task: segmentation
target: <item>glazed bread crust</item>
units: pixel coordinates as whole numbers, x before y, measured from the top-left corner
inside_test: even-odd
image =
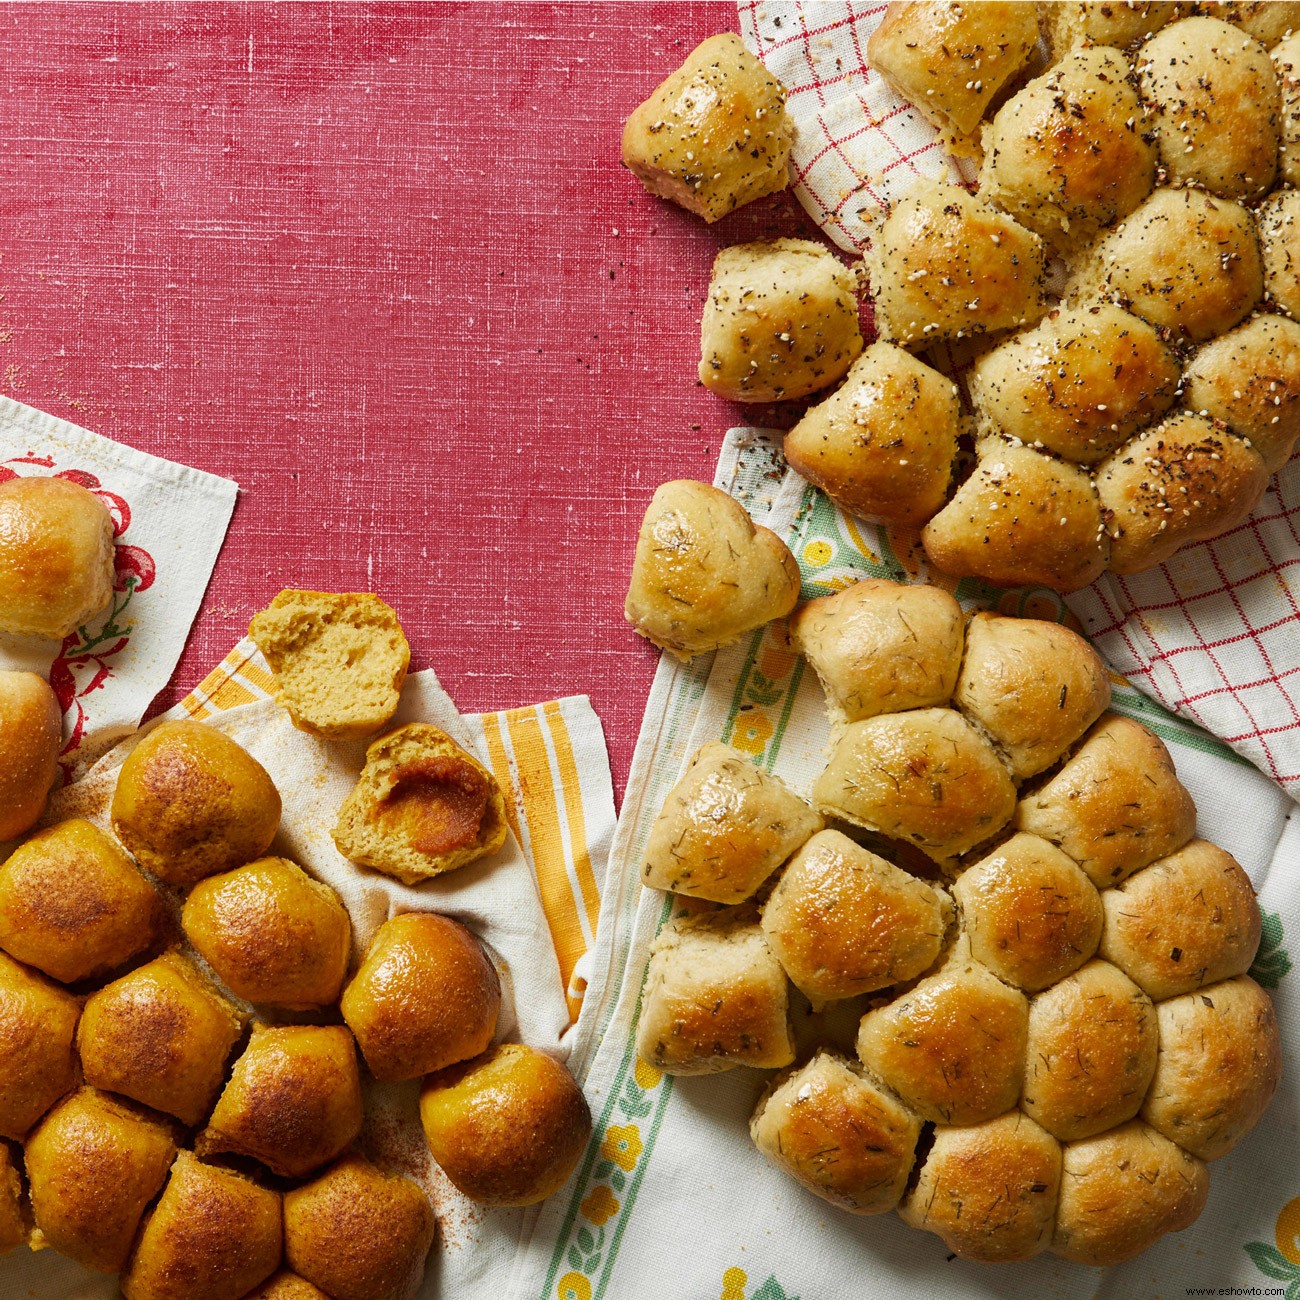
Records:
[[[58,757],[62,742],[62,712],[52,689],[45,680],[34,673],[0,670],[0,842],[18,837],[31,828],[41,816],[58,771]]]

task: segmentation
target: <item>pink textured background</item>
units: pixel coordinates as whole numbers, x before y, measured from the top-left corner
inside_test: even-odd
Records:
[[[734,3],[695,3],[378,5],[40,4],[0,12],[0,391],[138,447],[236,479],[244,489],[202,613],[161,708],[189,690],[244,631],[251,615],[285,585],[379,592],[400,611],[418,667],[433,666],[462,710],[507,707],[569,693],[588,693],[605,724],[620,797],[656,655],[622,623],[621,603],[637,527],[654,486],[671,477],[709,478],[725,428],[775,415],[721,402],[697,385],[698,318],[716,248],[761,234],[813,232],[788,197],[758,203],[713,227],[645,195],[617,160],[622,119],[703,37],[737,27]]]

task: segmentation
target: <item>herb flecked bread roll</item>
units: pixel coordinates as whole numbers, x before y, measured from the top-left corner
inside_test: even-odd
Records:
[[[722,490],[691,480],[676,480],[660,485],[650,502],[639,533],[625,608],[625,616],[639,634],[682,660],[713,650],[791,611],[799,598],[800,576],[798,565],[785,543],[770,530],[754,524],[742,505]]]
[[[720,742],[709,742],[694,755],[683,777],[671,790],[647,837],[641,875],[644,885],[725,904],[740,903],[755,893],[775,870],[824,825],[822,817],[777,778],[755,765],[746,755]]]
[[[1288,189],[1277,191],[1263,202],[1256,211],[1267,302],[1284,312],[1293,319],[1300,319],[1300,192]],[[1300,59],[1300,46],[1296,52]],[[1296,79],[1300,85],[1300,72]]]
[[[806,414],[785,437],[784,452],[789,464],[843,508],[862,517],[894,524],[921,524],[931,517],[945,502],[963,426],[956,384],[893,344],[881,342],[871,345],[854,363],[840,388]]]
[[[47,682],[35,673],[0,670],[0,842],[18,837],[31,828],[41,816],[58,772],[58,757],[62,742],[62,713],[55,695]]]
[[[1293,187],[1300,181],[1300,20],[1292,25],[1297,29],[1294,33],[1274,46],[1270,52],[1280,90],[1279,134],[1280,138],[1279,169],[1282,180]]]
[[[773,1163],[814,1194],[856,1215],[882,1214],[895,1207],[904,1191],[922,1126],[918,1116],[889,1091],[867,1075],[858,1063],[821,1050],[806,1064],[775,1079],[758,1103],[749,1125],[754,1144]]]
[[[1153,34],[1178,15],[1180,5],[1172,0],[1091,0],[1050,0],[1037,6],[1054,59],[1059,59],[1074,47],[1085,44],[1127,48]]]
[[[863,349],[854,274],[827,247],[814,241],[784,238],[730,246],[717,253],[701,323],[700,383],[715,393],[738,402],[763,402],[802,397],[828,387],[844,375]]]
[[[786,112],[784,89],[735,34],[725,33],[706,39],[628,118],[622,134],[622,161],[651,193],[665,198],[713,223],[742,205],[786,188],[793,128]]]
[[[1287,33],[1300,27],[1300,5],[1293,0],[1199,0],[1195,7],[1197,13],[1216,17],[1233,25],[1252,37],[1266,48],[1276,45]]]
[[[410,884],[465,866],[502,848],[508,832],[503,795],[494,775],[441,729],[430,724],[411,723],[381,737],[367,748],[365,765],[352,792],[341,807],[332,836],[340,852],[350,860]]]

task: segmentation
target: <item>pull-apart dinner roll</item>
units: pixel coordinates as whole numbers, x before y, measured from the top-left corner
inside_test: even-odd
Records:
[[[386,724],[397,709],[410,658],[409,646],[393,608],[371,593],[339,594],[289,589],[279,592],[269,607],[255,615],[248,630],[276,676],[277,699],[300,730],[330,738],[359,738],[373,734]]]
[[[484,1055],[428,1076],[420,1093],[420,1115],[430,1152],[442,1170],[462,1193],[480,1203],[505,1206],[533,1205],[549,1197],[567,1181],[592,1135],[591,1115],[581,1090],[567,1069],[544,1053],[519,1043],[493,1046]]]
[[[114,529],[111,515],[102,500],[84,487],[63,477],[19,476],[0,483],[0,631],[38,635],[60,641],[111,603],[114,584]]]
[[[814,786],[813,803],[823,813],[914,845],[940,864],[970,850],[1003,827],[1014,813],[1016,793],[1007,771],[987,741],[955,710],[935,708],[883,715],[848,725],[833,751],[829,764]]]
[[[1044,248],[1039,237],[985,201],[956,185],[929,180],[919,182],[891,209],[866,260],[874,298],[875,322],[882,339],[907,346],[969,337],[1032,323],[1043,313]]]
[[[1267,48],[1273,47],[1289,32],[1300,27],[1300,5],[1291,0],[1200,0],[1195,6],[1197,13],[1211,15],[1235,26]]]
[[[762,911],[762,926],[768,941],[791,980],[814,1004],[855,996],[910,979],[924,972],[938,957],[953,911],[948,895],[858,845],[838,831],[826,830],[814,836],[790,861]]]
[[[700,382],[715,393],[738,402],[762,402],[796,398],[822,390],[842,378],[863,349],[854,274],[827,247],[813,241],[785,238],[723,248],[716,256],[701,326]]]
[[[936,3],[931,0],[892,1],[884,18],[869,40],[867,54],[871,69],[881,74],[897,93],[946,136],[948,145],[968,154],[975,149],[973,134],[995,96],[1026,64],[1039,36],[1034,5],[994,0],[983,2]]]
[[[340,1155],[359,1134],[363,1120],[363,1105],[353,1037],[344,1026],[256,1026],[204,1130],[196,1139],[195,1150],[201,1156],[226,1153],[251,1157],[281,1176],[300,1178]]]
[[[1083,1141],[1069,1143],[1064,1147],[1062,1183],[1052,1246],[1053,1253],[1078,1263],[1101,1266],[1116,1265],[1141,1253],[1166,1233],[1184,1230],[1198,1218],[1207,1200],[1209,1181],[1206,1165],[1140,1121],[1135,1121]]]
[[[1153,325],[1167,329],[1175,337],[1199,342],[1225,332],[1245,318],[1263,295],[1262,267],[1252,214],[1236,202],[1218,198],[1202,190],[1160,188],[1101,241],[1092,255],[1085,259],[1066,291],[1071,300],[1085,303],[1100,298],[1113,298]]]
[[[185,1150],[178,1153],[162,1196],[147,1217],[132,1256],[119,1281],[125,1300],[236,1300],[276,1272],[282,1257],[281,1196],[230,1170],[205,1164]]]
[[[881,342],[871,345],[854,364],[840,388],[806,414],[785,437],[784,450],[788,463],[843,508],[862,517],[902,525],[924,523],[945,503],[963,422],[956,385],[894,344]]]
[[[1132,1119],[1141,1107],[1155,1069],[1158,1041],[1157,1021],[1151,1000],[1122,972],[1105,961],[1095,960],[1034,997],[1030,1005],[1026,1067],[1021,1105],[1027,1114],[1062,1141],[1089,1137]]]
[[[1062,851],[1038,837],[1021,832],[964,871],[952,887],[973,956],[1001,978],[1032,993],[1048,987],[1077,969],[1095,953],[1101,936],[1104,916],[1101,896],[1079,867]]]
[[[858,1057],[926,1120],[939,1124],[975,1124],[1013,1109],[1021,1091],[1028,1026],[1028,1003],[1023,993],[1012,989],[959,950],[954,950],[942,968],[894,1001],[864,1015],[857,1038]]]
[[[1255,957],[1261,934],[1261,918],[1250,878],[1231,855],[1210,842],[1198,839],[1150,866],[1102,896],[1107,918],[1100,946],[1101,955],[1121,968],[1155,1000],[1176,996],[1247,971]]]
[[[77,999],[45,977],[0,953],[0,1137],[20,1140],[53,1103],[72,1089],[76,1081],[76,1063],[73,1042],[81,1007]]]
[[[284,1195],[284,1240],[286,1260],[293,1270],[322,1289],[333,1300],[410,1300],[420,1287],[437,1224],[424,1191],[410,1179],[378,1168],[357,1155],[344,1158],[313,1181]]]
[[[227,1058],[243,1030],[244,1015],[209,983],[190,960],[178,952],[170,952],[93,993],[84,1008],[77,1039],[85,1077],[90,1084],[119,1093],[194,1125],[201,1123],[221,1087]]]
[[[1278,117],[1279,91],[1275,68],[1263,46],[1218,17],[1194,17],[1166,26],[1139,50],[1136,64],[1158,144],[1161,164],[1170,185],[1195,184],[1227,199],[1251,199],[1269,191],[1277,173],[1279,137]]]
[[[788,183],[788,159],[794,131],[785,110],[785,90],[735,34],[725,33],[707,39],[629,116],[622,134],[622,161],[652,194],[663,196],[712,223],[752,200],[784,190]]]
[[[1037,583],[1061,591],[1074,591],[1094,581],[1106,567],[1108,549],[1097,492],[1086,471],[1025,446],[987,437],[977,445],[977,465],[946,506],[926,526],[921,537],[927,556],[937,568],[955,576],[975,576],[1000,587]]]
[[[757,1147],[771,1162],[816,1195],[859,1216],[884,1213],[898,1205],[912,1167],[921,1126],[919,1117],[867,1074],[858,1063],[821,1050],[807,1064],[776,1079],[762,1097],[750,1121],[750,1133]]]
[[[62,714],[55,694],[45,679],[33,673],[0,670],[0,842],[18,837],[31,828],[41,816],[58,772],[58,758],[62,742]]]
[[[347,972],[352,928],[346,911],[332,888],[308,876],[300,867],[284,858],[266,858],[199,883],[185,901],[181,920],[188,939],[232,992],[248,1001],[300,1009],[335,1003]]]
[[[6,1144],[0,1142],[0,1257],[29,1241],[28,1210],[22,1182],[14,1156]]]
[[[926,585],[909,585],[881,579],[863,579],[833,594],[807,601],[791,620],[791,641],[816,672],[822,684],[833,729],[883,713],[945,705],[956,687],[963,649],[963,615],[957,601],[942,589]]]
[[[189,886],[207,876],[239,866],[264,854],[277,830],[281,812],[281,798],[265,768],[235,741],[215,727],[192,721],[170,721],[151,729],[133,748],[120,769],[112,803],[112,823],[118,837],[148,871],[170,885]]]
[[[934,1232],[958,1255],[983,1262],[1004,1262],[1031,1259],[1050,1245],[1061,1180],[1062,1154],[1058,1141],[1020,1111],[1013,1111],[970,1127],[937,1127],[915,1183],[900,1206],[900,1217],[912,1227]]]
[[[33,1245],[49,1246],[91,1269],[114,1273],[125,1264],[143,1212],[163,1184],[176,1153],[175,1135],[168,1123],[94,1088],[81,1088],[51,1111],[27,1140],[25,1155],[35,1227]]]
[[[1059,59],[1072,48],[1084,44],[1126,48],[1145,39],[1179,15],[1179,5],[1172,0],[1100,0],[1050,0],[1037,5],[1045,33],[1051,46],[1053,58]]]
[[[744,907],[673,918],[664,926],[652,944],[636,1038],[638,1054],[647,1063],[670,1074],[694,1075],[714,1073],[745,1065],[767,1068],[786,1067],[795,1057],[789,1021],[787,977],[760,928],[756,911]]]
[[[688,479],[661,484],[652,498],[639,532],[630,584],[625,603],[625,616],[637,633],[683,660],[714,650],[791,611],[799,598],[800,576],[797,562],[777,534],[754,524],[742,505],[722,490]]]
[[[249,1293],[243,1300],[330,1300],[326,1293],[305,1279],[286,1269],[281,1269],[265,1282]]]
[[[1184,544],[1216,537],[1244,520],[1267,486],[1268,471],[1260,451],[1200,414],[1177,413],[1129,442],[1096,467],[1095,481],[1111,543],[1110,570],[1122,574],[1138,572],[1166,561]]]
[[[965,654],[953,704],[977,723],[1002,751],[1014,778],[1021,781],[1053,765],[1105,711],[1110,701],[1110,682],[1103,662],[1085,639],[1062,625],[1039,620],[977,613],[967,626]]]
[[[0,866],[0,946],[16,958],[67,984],[111,971],[151,945],[161,924],[162,908],[156,889],[142,877],[132,861],[112,839],[87,821],[75,818],[33,835]]]
[[[1184,402],[1191,409],[1219,421],[1248,442],[1262,457],[1266,473],[1273,474],[1288,461],[1300,430],[1300,325],[1280,315],[1258,315],[1228,334],[1201,347],[1184,375]]]
[[[339,1005],[374,1078],[388,1082],[411,1079],[480,1054],[493,1039],[500,1007],[501,991],[499,975],[479,940],[464,925],[434,913],[407,913],[392,918],[379,928]]]
[[[1141,1113],[1145,1122],[1202,1160],[1211,1161],[1224,1156],[1252,1129],[1264,1113],[1280,1081],[1282,1058],[1280,1035],[1271,999],[1251,978],[1243,976],[1159,1003],[1157,1010],[1160,1044],[1155,1074]]]
[[[824,825],[822,817],[775,776],[757,767],[746,755],[720,742],[709,742],[695,754],[683,778],[672,788],[647,838],[641,875],[644,885],[725,904],[736,904],[750,897],[784,861]]]
[[[1100,718],[1065,765],[1047,783],[1023,797],[1016,809],[1015,826],[1056,844],[1076,862],[1099,889],[1104,889],[1185,845],[1195,833],[1196,809],[1190,795],[1178,780],[1169,752],[1161,740],[1141,724],[1111,713]]]
[[[1296,32],[1274,46],[1270,53],[1280,90],[1279,134],[1280,138],[1279,167],[1281,178],[1287,185],[1294,186],[1300,183],[1300,20],[1293,24]]]
[[[1266,300],[1295,319],[1300,319],[1300,192],[1288,189],[1276,192],[1263,202],[1257,210],[1258,231],[1263,265]],[[1300,61],[1300,43],[1296,55]],[[1296,80],[1300,85],[1300,68]],[[1296,129],[1300,136],[1300,123]],[[1296,145],[1300,151],[1300,139]]]
[[[1095,46],[1071,51],[1050,71],[1033,81],[1000,108],[984,135],[985,154],[980,176],[980,193],[1060,251],[1123,218],[1145,199],[1155,184],[1156,150],[1145,133],[1147,124],[1127,59],[1117,49]]]
[[[1090,464],[1100,460],[1170,408],[1176,400],[1180,374],[1177,359],[1153,326],[1111,303],[1095,303],[1087,307],[1055,310],[1034,328],[1017,334],[975,360],[969,379],[971,398],[984,432],[997,432],[1078,463]]]

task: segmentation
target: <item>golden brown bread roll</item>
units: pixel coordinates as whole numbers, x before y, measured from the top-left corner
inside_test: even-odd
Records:
[[[804,416],[786,436],[783,450],[789,464],[846,510],[868,519],[903,525],[925,523],[945,502],[962,425],[958,389],[950,380],[892,343],[878,342],[868,347],[853,365],[841,386]]]
[[[340,1008],[374,1077],[382,1081],[408,1080],[480,1054],[492,1040],[500,1007],[501,987],[497,972],[479,940],[463,925],[433,913],[408,913],[391,918],[378,929],[357,971],[342,994]]]
[[[1015,811],[1016,793],[1007,771],[987,741],[955,710],[934,708],[882,715],[847,726],[813,789],[813,804],[824,814],[912,844],[940,864],[970,850],[1003,827]]]
[[[329,738],[359,738],[373,734],[389,722],[397,708],[410,659],[409,646],[394,610],[374,594],[283,590],[252,621],[248,631],[276,676],[277,701],[285,707],[297,728]]]
[[[717,254],[701,323],[701,359],[697,370],[700,382],[715,393],[738,402],[763,402],[801,397],[822,390],[842,378],[863,349],[854,275],[827,247],[814,241],[785,238],[726,247]]]
[[[917,1178],[899,1209],[900,1217],[912,1227],[936,1233],[950,1250],[963,1257],[984,1262],[1004,1262],[1031,1259],[1050,1245],[1061,1180],[1062,1154],[1056,1139],[1019,1111],[1014,1111],[969,1127],[938,1127]]]
[[[1095,303],[1083,308],[1055,310],[1031,330],[1020,332],[975,360],[969,380],[972,401],[986,431],[995,431],[1079,463],[1090,464],[1100,460],[1170,408],[1176,399],[1180,374],[1176,357],[1151,325],[1112,303]]]
[[[1197,839],[1103,894],[1106,918],[1100,946],[1101,955],[1121,968],[1155,1000],[1192,992],[1200,986],[1245,973],[1255,958],[1261,934],[1260,913],[1249,877],[1230,854],[1208,841]]]
[[[144,1209],[163,1185],[176,1154],[175,1133],[167,1123],[108,1094],[82,1087],[53,1109],[27,1139],[25,1154],[36,1231],[33,1244],[47,1245],[92,1269],[112,1273],[124,1267]]]
[[[592,1122],[586,1100],[570,1072],[546,1054],[521,1044],[500,1044],[479,1057],[432,1074],[425,1081],[420,1094],[420,1117],[432,1156],[451,1181],[468,1198],[487,1205],[522,1206],[535,1204],[555,1193],[568,1179],[592,1136]]]
[[[1059,58],[1072,48],[1085,43],[1126,48],[1154,33],[1178,15],[1179,5],[1172,0],[1122,0],[1121,4],[1110,0],[1049,0],[1037,6],[1054,58]]]
[[[857,1040],[858,1057],[926,1120],[936,1123],[966,1125],[992,1118],[1016,1106],[1024,1070],[1029,1005],[1023,993],[1013,990],[959,948],[951,953],[942,968],[890,1003],[867,1013],[862,1019]]]
[[[975,576],[1000,587],[1037,583],[1061,591],[1074,591],[1094,581],[1106,567],[1108,549],[1097,492],[1087,474],[1081,469],[1027,447],[992,437],[979,441],[977,466],[944,508],[926,526],[921,537],[927,556],[938,569],[956,576]]]
[[[1105,961],[1094,960],[1034,997],[1030,1003],[1027,1060],[1021,1109],[1060,1140],[1087,1138],[1132,1119],[1139,1111],[1155,1069],[1158,1040],[1156,1014],[1150,999],[1122,972]]]
[[[283,1177],[302,1178],[340,1155],[360,1133],[364,1113],[353,1035],[343,1026],[255,1026],[245,1052],[240,1056],[203,1132],[195,1140],[196,1155],[205,1156],[226,1153],[250,1157]]]
[[[754,199],[778,192],[788,185],[787,166],[793,133],[782,86],[731,32],[707,38],[628,118],[622,133],[622,161],[650,192],[670,200],[712,223]]]
[[[67,984],[111,971],[149,946],[155,940],[162,918],[161,901],[155,888],[139,874],[132,861],[111,838],[85,820],[71,819],[32,836],[0,866],[0,945],[14,957]]]
[[[744,508],[724,491],[689,479],[663,483],[654,494],[640,528],[624,614],[637,633],[683,660],[729,643],[772,620],[789,614],[798,600],[800,581],[799,567],[786,546],[772,531],[753,523]]]
[[[1032,81],[999,109],[982,138],[985,152],[980,175],[980,193],[1062,252],[1127,215],[1147,197],[1155,184],[1156,150],[1147,133],[1148,126],[1127,59],[1118,49],[1093,46],[1070,51],[1048,72]]]
[[[694,755],[683,778],[672,788],[649,832],[643,854],[642,881],[647,886],[727,904],[739,903],[750,897],[793,852],[824,825],[823,818],[775,776],[756,766],[748,756],[720,742],[709,742]]]
[[[1196,810],[1190,795],[1178,780],[1169,752],[1161,740],[1139,723],[1109,713],[1094,724],[1068,762],[1048,782],[1024,796],[1017,807],[1014,824],[1055,844],[1077,862],[1097,888],[1104,889],[1186,844],[1195,832]]]
[[[1264,201],[1256,211],[1267,301],[1295,319],[1300,319],[1300,192],[1289,189],[1276,192]],[[1300,156],[1300,118],[1297,124],[1297,151]],[[1300,43],[1297,43],[1297,58],[1300,62]],[[1300,69],[1295,80],[1300,86]]]
[[[713,1074],[743,1065],[774,1069],[790,1064],[795,1055],[789,1020],[788,979],[767,941],[752,908],[740,907],[672,918],[660,931],[651,947],[636,1037],[637,1051],[643,1061],[672,1075]]]
[[[1300,183],[1300,21],[1292,25],[1297,29],[1295,33],[1275,44],[1270,53],[1280,90],[1279,132],[1280,140],[1279,165],[1280,179],[1290,186]],[[1280,195],[1274,195],[1270,202],[1276,202]]]
[[[1258,450],[1200,415],[1189,413],[1175,414],[1123,446],[1097,467],[1095,481],[1111,542],[1110,570],[1123,574],[1141,571],[1165,561],[1186,543],[1216,537],[1244,520],[1267,486],[1268,471]]]
[[[1273,65],[1264,47],[1218,17],[1196,16],[1167,25],[1138,51],[1136,65],[1159,149],[1162,167],[1170,185],[1195,184],[1228,199],[1257,198],[1271,189],[1277,170],[1279,138],[1278,119],[1279,88]]]
[[[131,1258],[119,1281],[125,1300],[235,1300],[276,1272],[282,1258],[281,1196],[234,1172],[203,1163],[183,1149],[177,1156],[163,1194],[146,1219]]]
[[[920,180],[891,210],[866,258],[874,300],[875,322],[881,338],[907,346],[964,338],[1032,323],[1042,314],[1045,255],[1041,239],[987,202],[956,185]]]
[[[863,579],[837,592],[807,601],[791,620],[791,641],[817,673],[823,687],[834,733],[843,725],[885,713],[945,705],[955,691],[963,650],[963,614],[955,599],[942,589],[926,585],[910,585],[879,579]]]
[[[774,1079],[750,1119],[750,1133],[757,1147],[770,1161],[816,1195],[854,1214],[867,1215],[886,1212],[896,1206],[907,1182],[921,1128],[920,1118],[886,1089],[866,1075],[860,1064],[820,1050],[809,1062]]]
[[[334,1300],[409,1300],[419,1288],[436,1229],[434,1214],[422,1189],[408,1178],[382,1170],[356,1155],[344,1158],[313,1181],[284,1195],[284,1233],[286,1261],[295,1272],[312,1282]]]
[[[977,613],[967,626],[965,655],[954,695],[954,706],[978,723],[999,748],[1016,780],[1023,780],[1053,765],[1103,713],[1110,701],[1110,685],[1105,666],[1093,648],[1079,635],[1058,623]]]
[[[102,500],[78,484],[62,477],[16,477],[0,483],[0,631],[37,635],[60,640],[105,608],[111,601],[114,583],[114,532],[112,518]]]
[[[1300,5],[1291,0],[1201,0],[1195,7],[1197,13],[1222,19],[1247,33],[1266,48],[1276,45],[1288,32],[1300,27]]]
[[[243,1300],[330,1300],[326,1293],[305,1279],[286,1269],[282,1269],[248,1294]]]
[[[969,153],[973,146],[972,134],[997,93],[1024,67],[1039,37],[1034,5],[994,0],[989,2],[935,3],[928,0],[891,0],[884,18],[867,43],[867,58],[872,69],[880,73],[897,93],[946,136],[950,146]]]
[[[1038,837],[1021,832],[964,871],[952,887],[973,956],[1002,979],[1032,993],[1048,987],[1077,969],[1095,953],[1101,935],[1104,916],[1101,896],[1077,865],[1057,848]]]
[[[789,862],[763,908],[761,923],[770,945],[791,980],[814,1004],[852,997],[911,979],[925,971],[937,958],[954,911],[947,895],[857,844],[836,830],[824,830],[810,839]]]
[[[1079,1263],[1109,1267],[1141,1253],[1166,1233],[1185,1229],[1198,1218],[1208,1196],[1208,1170],[1201,1162],[1138,1120],[1094,1137],[1064,1146],[1062,1183],[1052,1246],[1053,1253]]]
[[[1227,331],[1247,316],[1263,292],[1262,267],[1252,214],[1239,204],[1196,189],[1160,188],[1108,235],[1082,263],[1067,289],[1069,297],[1087,303],[1099,298],[1114,299],[1155,326],[1167,329],[1175,340],[1202,341]]]
[[[7,1145],[0,1142],[0,1256],[28,1242],[29,1234],[27,1207],[22,1183],[14,1157]]]
[[[200,882],[187,897],[182,912],[182,925],[189,940],[231,991],[250,1002],[302,1009],[336,1002],[347,971],[352,931],[346,910],[330,886],[312,879],[295,863],[273,856]]]
[[[1202,1160],[1211,1161],[1226,1155],[1252,1129],[1264,1113],[1281,1079],[1282,1059],[1280,1035],[1271,999],[1252,979],[1243,975],[1161,1003],[1156,1007],[1160,1041],[1156,1071],[1140,1115],[1149,1125]]]
[[[274,837],[281,814],[281,798],[265,769],[233,739],[211,726],[191,721],[170,721],[153,728],[134,746],[120,769],[112,803],[112,823],[118,837],[148,871],[169,884],[188,886],[209,875],[225,871],[263,855]]]
[[[365,766],[352,793],[342,805],[332,836],[340,852],[353,861],[411,884],[454,870],[500,850],[508,834],[504,798],[494,774],[439,728],[428,723],[411,723],[385,735],[368,747]]]
[[[73,1040],[81,1008],[77,999],[45,977],[0,953],[0,1138],[21,1139],[53,1103],[73,1088],[77,1080]]]
[[[1261,455],[1266,473],[1273,474],[1288,461],[1300,430],[1300,324],[1279,315],[1262,314],[1200,348],[1188,367],[1184,379],[1184,401],[1189,408],[1223,423]]]
[[[203,1121],[220,1089],[229,1053],[242,1032],[245,1017],[207,981],[190,960],[178,952],[169,952],[93,993],[85,1004],[77,1038],[85,1078],[97,1087],[115,1091],[178,1118],[191,1127]]]
[[[58,771],[57,763],[62,741],[62,714],[53,691],[44,679],[32,673],[0,670],[0,842],[16,838],[31,828],[41,816]]]

